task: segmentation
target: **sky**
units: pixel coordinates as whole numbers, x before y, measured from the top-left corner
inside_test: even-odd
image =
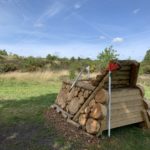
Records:
[[[125,59],[130,58],[138,60],[142,60],[147,50],[150,49],[150,1],[148,0],[0,0],[0,49],[5,49],[10,52],[25,56],[40,56],[45,57],[48,53],[64,57],[88,57],[95,59],[97,56],[103,49],[112,45],[115,50],[120,54],[119,59]]]

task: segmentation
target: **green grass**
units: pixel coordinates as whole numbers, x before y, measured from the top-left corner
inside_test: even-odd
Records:
[[[8,79],[1,78],[0,81],[0,143],[0,150],[27,150],[25,149],[33,150],[46,150],[59,149],[63,150],[82,149],[80,150],[87,148],[93,150],[101,149],[102,150],[121,150],[119,149],[126,150],[130,150],[134,149],[139,150],[143,149],[144,150],[149,150],[150,140],[150,130],[144,130],[133,125],[121,128],[116,129],[112,131],[112,137],[109,141],[108,139],[100,140],[100,144],[88,144],[88,146],[82,141],[72,141],[64,138],[63,135],[56,134],[55,129],[50,127],[48,129],[45,125],[45,121],[43,115],[44,110],[53,103],[56,98],[58,92],[60,88],[61,83],[59,80],[55,82],[51,80],[47,81],[43,80],[42,82],[37,80],[31,81],[23,80],[19,80],[11,78],[12,79]],[[150,87],[146,86],[146,96],[150,98]]]

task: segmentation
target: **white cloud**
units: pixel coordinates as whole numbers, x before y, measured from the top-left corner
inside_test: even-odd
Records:
[[[124,39],[120,37],[117,37],[113,39],[112,42],[117,43],[121,43],[125,40]]]
[[[99,39],[103,40],[107,38],[104,36],[99,36]]]
[[[34,27],[39,27],[39,28],[44,26],[44,24],[42,23],[36,23],[35,22]]]
[[[49,8],[45,10],[41,16],[36,20],[34,26],[37,27],[41,27],[45,24],[42,22],[44,22],[48,19],[52,17],[53,17],[61,12],[63,8],[63,4],[58,2],[54,2]]]
[[[139,13],[140,9],[138,8],[134,10],[133,9],[133,14],[135,14]]]
[[[75,4],[74,7],[76,9],[80,9],[81,8],[81,4]]]

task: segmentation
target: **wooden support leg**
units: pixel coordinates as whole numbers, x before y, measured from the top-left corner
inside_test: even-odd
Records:
[[[147,128],[150,129],[150,121],[148,117],[148,115],[146,111],[147,110],[144,110],[142,111],[145,123]]]

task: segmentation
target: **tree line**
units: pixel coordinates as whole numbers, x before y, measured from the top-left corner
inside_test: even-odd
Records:
[[[23,57],[16,54],[10,54],[5,50],[0,50],[0,73],[8,72],[13,71],[20,71],[24,72],[39,71],[43,71],[48,70],[52,71],[65,70],[63,69],[69,70],[71,75],[74,76],[75,72],[75,71],[79,71],[85,66],[90,66],[91,73],[92,72],[96,72],[106,67],[107,63],[112,59],[118,59],[119,55],[116,50],[114,50],[112,46],[105,48],[102,52],[97,55],[97,59],[93,60],[89,58],[83,58],[79,57],[77,58],[73,57],[69,58],[65,57],[60,57],[56,55],[48,54],[45,58],[39,57],[35,57],[31,56],[27,57]],[[143,73],[150,73],[150,50],[148,50],[142,62],[141,63],[141,68],[140,72]]]

